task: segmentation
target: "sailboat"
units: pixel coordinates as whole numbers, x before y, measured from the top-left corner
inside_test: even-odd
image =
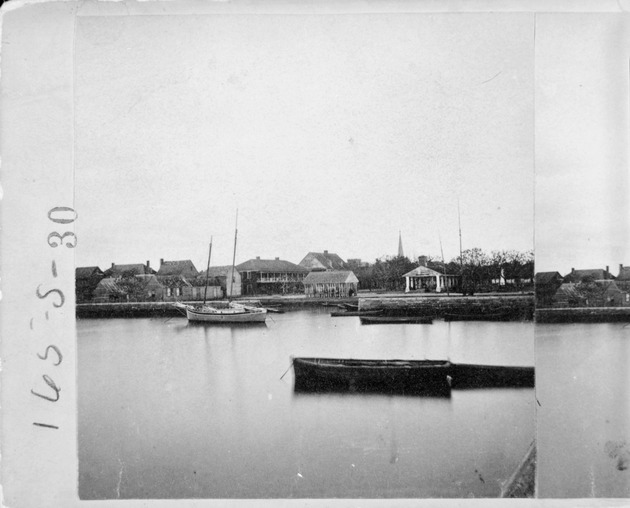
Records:
[[[206,303],[206,299],[209,275],[210,262],[212,247],[212,239],[211,237],[209,252],[204,293],[204,302],[200,305],[191,305],[180,302],[175,303],[175,306],[186,312],[187,319],[194,322],[215,323],[264,323],[267,316],[267,309],[262,307],[256,307],[232,302],[229,298],[228,302]],[[230,298],[232,294],[237,238],[238,211],[237,210],[232,269],[231,273],[230,292]]]

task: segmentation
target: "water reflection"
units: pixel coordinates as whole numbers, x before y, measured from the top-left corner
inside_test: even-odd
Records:
[[[324,309],[277,314],[264,327],[190,326],[185,318],[145,319],[82,320],[78,322],[78,370],[79,490],[81,499],[145,498],[226,498],[435,497],[498,496],[501,482],[508,478],[525,453],[534,433],[534,390],[454,390],[449,397],[395,395],[378,393],[295,393],[293,371],[281,379],[292,356],[347,358],[445,358],[470,363],[533,365],[532,328],[522,323],[435,323],[431,326],[407,325],[362,327],[358,318],[330,318]],[[482,473],[486,483],[480,481],[475,469]]]
[[[630,329],[620,324],[545,324],[536,326],[537,362],[537,397],[540,402],[538,410],[538,440],[539,494],[544,497],[630,497],[630,469],[624,467],[624,453],[630,455],[630,398],[627,393],[630,380]]]

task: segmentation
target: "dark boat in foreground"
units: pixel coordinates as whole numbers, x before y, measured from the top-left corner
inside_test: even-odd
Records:
[[[508,312],[501,312],[503,313],[473,314],[458,314],[448,313],[444,314],[444,321],[450,322],[451,321],[507,321],[512,320],[515,318],[513,314]]]
[[[381,311],[377,310],[375,311],[334,311],[330,313],[331,317],[335,317],[366,316],[372,316],[381,314]]]
[[[375,392],[448,396],[451,389],[496,388],[534,388],[535,376],[535,367],[482,365],[472,364],[456,364],[446,360],[376,360],[317,358],[293,358],[293,365],[295,376],[295,391],[330,391]]]
[[[452,387],[461,389],[468,388],[489,388],[512,387],[520,387],[525,388],[534,387],[535,383],[535,367],[509,366],[482,365],[470,364],[458,364],[452,363],[451,368]]]
[[[293,363],[295,375],[295,391],[340,391],[394,393],[417,395],[450,396],[450,386],[448,376],[451,367],[450,362],[442,360],[374,360],[311,358],[294,358]]]
[[[375,315],[373,316],[360,316],[361,324],[432,324],[434,318],[423,316],[395,316]]]

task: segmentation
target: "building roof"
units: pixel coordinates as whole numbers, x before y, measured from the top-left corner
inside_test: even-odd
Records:
[[[227,277],[229,273],[233,270],[231,265],[226,265],[224,266],[218,266],[210,267],[209,272],[209,278],[218,277]],[[198,276],[202,278],[206,276],[206,270],[200,272]],[[234,271],[236,275],[240,272],[235,267]]]
[[[158,275],[157,279],[162,286],[171,288],[180,287],[185,287],[183,286],[191,287],[194,285],[190,283],[192,282],[187,281],[185,277],[177,275],[168,275],[166,276],[162,275]]]
[[[611,279],[612,275],[604,269],[583,269],[579,270],[572,270],[572,272],[568,274],[564,277],[564,282],[581,282],[584,277],[589,277],[595,280],[600,280]]]
[[[114,277],[121,276],[125,273],[131,273],[134,275],[153,274],[157,273],[153,269],[144,264],[139,263],[137,264],[114,264],[108,269],[103,273],[108,277]]]
[[[622,281],[630,281],[630,266],[620,266],[619,276],[618,274],[617,279],[617,280]]]
[[[95,275],[103,275],[102,270],[97,266],[91,266],[87,267],[75,267],[75,279],[80,279],[89,278]]]
[[[185,275],[197,275],[198,271],[191,260],[187,260],[167,261],[162,261],[160,267],[158,271],[158,275],[162,276]]]
[[[594,283],[597,286],[603,291],[608,294],[612,292],[617,293],[621,292],[621,291],[614,280],[606,279],[599,280],[595,280]],[[556,293],[556,298],[561,297],[564,295],[572,295],[577,294],[577,290],[580,284],[576,283],[569,283],[565,282],[561,284]]]
[[[550,283],[555,281],[559,281],[563,278],[560,273],[556,271],[552,272],[539,272],[535,274],[535,284],[545,284]]]
[[[347,266],[343,259],[335,253],[329,253],[327,250],[321,253],[317,252],[310,252],[300,261],[299,265],[311,270],[319,269],[326,270],[344,270]]]
[[[359,283],[358,279],[352,271],[322,271],[318,272],[310,272],[304,279],[304,284],[333,283]]]
[[[117,293],[125,293],[125,290],[118,285],[115,279],[111,277],[107,277],[102,279],[98,284],[95,289],[95,294],[96,292]]]
[[[134,276],[141,281],[144,285],[145,287],[150,286],[160,286],[162,285],[160,281],[156,275],[152,274],[143,274],[139,275]]]
[[[305,273],[309,271],[305,268],[288,261],[278,259],[272,260],[265,260],[257,258],[255,259],[251,259],[236,266],[236,269],[240,272],[251,271],[269,273],[281,273],[285,272],[294,273]]]
[[[403,275],[403,277],[429,277],[444,276],[445,274],[432,269],[425,266],[419,266],[411,271]],[[447,274],[446,275],[452,276],[455,274]]]

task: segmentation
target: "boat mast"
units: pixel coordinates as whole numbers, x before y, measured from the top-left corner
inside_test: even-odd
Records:
[[[463,260],[462,245],[461,224],[460,208],[459,203],[459,198],[457,202],[458,210],[458,215],[459,237],[460,259],[460,272],[462,279],[461,284],[462,282],[462,289],[463,287]]]
[[[231,300],[233,289],[234,276],[235,262],[236,249],[237,241],[237,234],[238,228],[237,230],[238,222],[238,210],[237,208],[236,212],[235,235],[234,240],[233,259],[231,276],[230,285],[230,293],[228,297],[228,301]]]
[[[205,307],[207,296],[207,291],[209,276],[210,261],[212,248],[212,235],[211,238],[209,246],[209,252],[207,265],[206,278],[205,286],[204,291],[204,299],[203,304]]]
[[[450,296],[449,286],[446,273],[446,268],[441,239],[441,236],[439,232],[438,233],[439,239],[441,252],[443,267],[444,280],[447,290],[447,296]]]

